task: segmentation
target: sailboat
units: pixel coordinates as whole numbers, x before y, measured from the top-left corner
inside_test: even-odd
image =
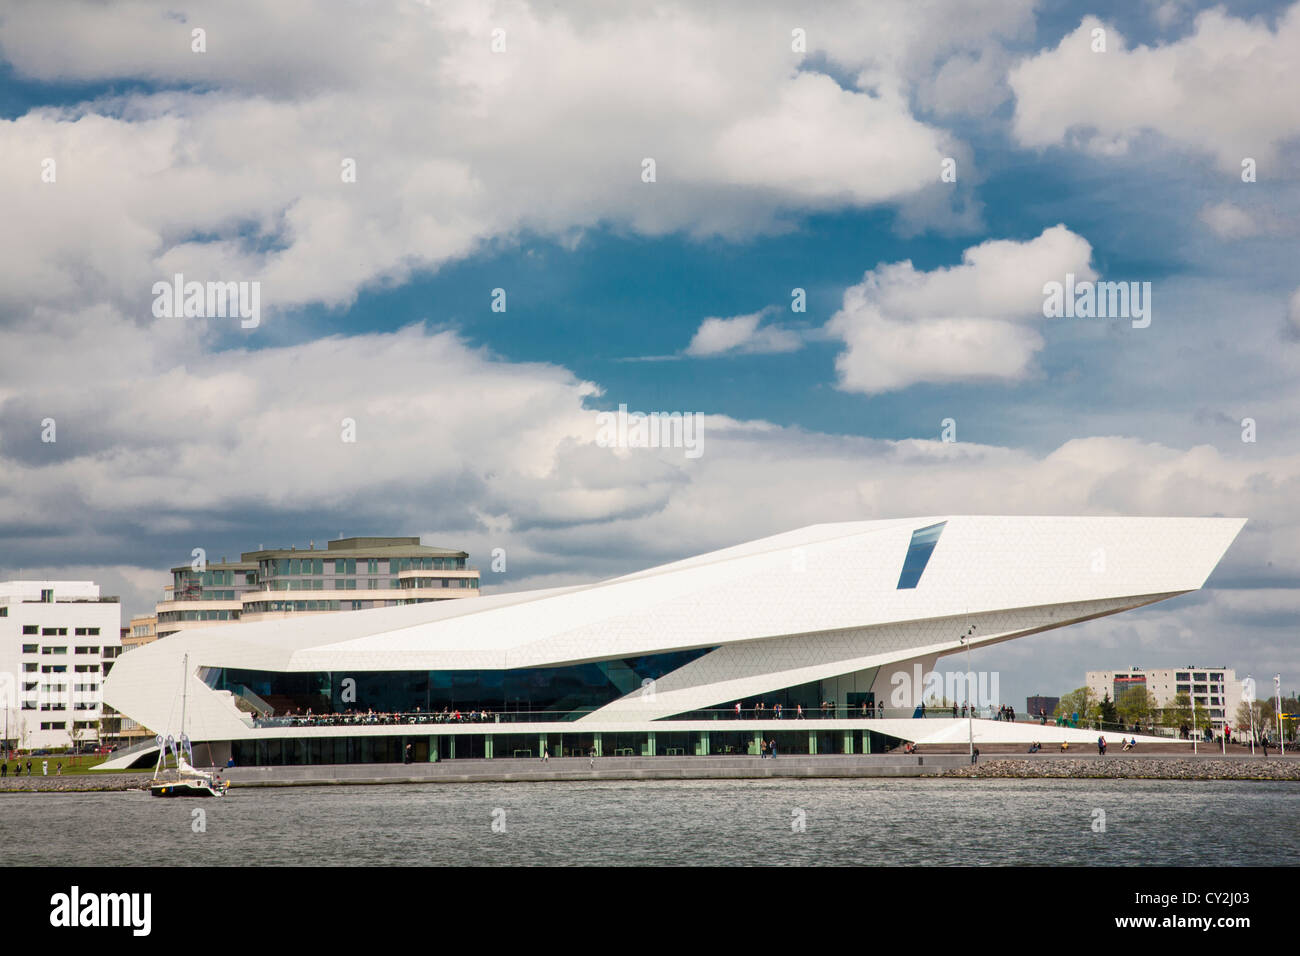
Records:
[[[183,663],[181,733],[179,742],[170,735],[165,739],[159,734],[156,738],[159,748],[159,757],[150,787],[151,794],[156,797],[217,797],[224,796],[229,786],[228,782],[216,782],[211,774],[198,770],[192,766],[193,754],[189,739],[185,731],[188,677],[188,655],[184,655]],[[174,755],[176,762],[175,769],[166,767],[166,758],[169,751]]]

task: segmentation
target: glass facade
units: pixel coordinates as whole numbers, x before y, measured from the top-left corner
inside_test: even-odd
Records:
[[[544,751],[552,758],[601,758],[706,756],[815,755],[883,754],[901,745],[898,739],[866,730],[816,731],[764,728],[760,731],[611,732],[486,733],[446,734],[430,733],[302,738],[275,738],[231,741],[231,754],[236,766],[276,766],[289,765],[424,762],[463,759],[540,759]],[[153,757],[146,755],[140,759],[146,763]]]
[[[245,687],[281,715],[291,713],[320,715],[375,712],[386,714],[436,713],[446,710],[474,711],[485,710],[495,714],[533,713],[546,720],[572,720],[641,688],[645,680],[658,679],[709,652],[712,648],[691,650],[557,667],[492,670],[417,671],[278,672],[227,668],[203,668],[200,673],[210,688],[240,694]]]
[[[912,535],[896,589],[913,589],[917,587],[944,527],[946,522],[915,530]]]

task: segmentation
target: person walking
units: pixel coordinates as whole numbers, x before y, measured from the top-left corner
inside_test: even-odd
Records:
[[[549,747],[543,747],[542,762],[549,762]]]
[[[1106,751],[1106,742],[1104,736],[1099,736],[1097,744],[1098,748],[1098,752],[1100,756],[1104,756]]]

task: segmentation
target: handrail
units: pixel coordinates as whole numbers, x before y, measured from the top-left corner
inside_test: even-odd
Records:
[[[254,728],[299,727],[317,727],[539,723],[571,722],[598,712],[597,708],[581,710],[528,710],[492,711],[483,709],[435,711],[299,714],[274,714],[265,702],[255,698],[269,712],[252,718]],[[951,707],[927,707],[923,714],[919,708],[851,707],[808,707],[800,714],[797,708],[782,708],[779,714],[773,706],[760,711],[752,707],[742,707],[739,715],[733,707],[709,708],[673,715],[658,721],[667,727],[677,722],[692,720],[789,722],[804,720],[954,719]],[[1134,731],[1131,725],[1090,721],[1060,722],[1054,717],[1048,717],[1045,726],[1164,736],[1178,739],[1178,728],[1156,727]],[[976,708],[975,720],[1006,720],[993,708]],[[1042,725],[1041,718],[1018,714],[1014,723],[1035,726]],[[957,719],[968,719],[959,707]]]

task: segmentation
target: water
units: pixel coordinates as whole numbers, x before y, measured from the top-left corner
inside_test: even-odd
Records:
[[[0,794],[0,865],[405,865],[666,864],[915,865],[1024,864],[1049,866],[1090,864],[1277,865],[1300,859],[1300,784],[1225,781],[915,780],[792,780],[424,785],[242,789],[221,800],[159,800],[143,793]],[[196,808],[206,813],[206,833],[191,830]],[[1097,809],[1105,811],[1105,832],[1093,830]]]

